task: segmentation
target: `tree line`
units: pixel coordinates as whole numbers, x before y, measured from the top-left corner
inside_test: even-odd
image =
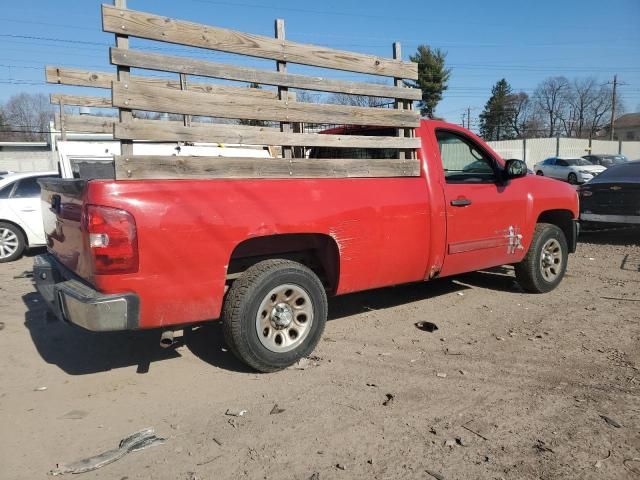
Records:
[[[548,77],[537,85],[531,96],[524,92],[515,92],[505,78],[496,82],[491,91],[491,95],[479,116],[479,133],[486,140],[504,140],[521,138],[562,136],[576,138],[591,138],[608,126],[611,115],[613,97],[611,85],[599,83],[594,77],[580,78],[570,80],[562,76]],[[616,100],[616,112],[622,112],[622,103],[619,96]]]
[[[50,103],[48,96],[41,93],[33,94],[23,92],[11,96],[4,104],[0,104],[0,141],[42,141],[47,139],[49,128],[49,123],[53,118],[53,109]]]

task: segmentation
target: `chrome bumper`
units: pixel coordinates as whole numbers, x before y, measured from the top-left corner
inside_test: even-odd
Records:
[[[137,329],[139,316],[139,300],[136,294],[130,293],[104,295],[71,276],[64,267],[57,262],[53,256],[46,254],[37,256],[34,260],[34,277],[37,290],[44,298],[48,306],[59,319],[66,321],[91,331],[112,331]]]

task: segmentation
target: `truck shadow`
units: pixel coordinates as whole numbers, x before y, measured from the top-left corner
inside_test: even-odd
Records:
[[[243,373],[256,373],[234,357],[225,344],[221,323],[216,321],[207,323],[197,327],[185,329],[183,337],[177,337],[173,346],[166,349],[159,347],[160,330],[129,332],[111,332],[95,333],[67,324],[48,314],[44,301],[38,292],[32,292],[21,297],[27,308],[25,315],[25,325],[40,356],[48,363],[56,365],[69,375],[83,375],[97,373],[125,367],[137,366],[137,373],[148,373],[151,363],[182,357],[179,348],[185,346],[190,352],[203,361],[218,368]],[[329,302],[329,321],[335,320],[361,313],[392,308],[404,304],[429,299],[470,289],[475,287],[514,292],[514,279],[507,268],[499,267],[485,272],[480,272],[426,282],[383,288],[331,298]]]
[[[159,349],[159,331],[94,333],[65,323],[48,314],[44,299],[35,291],[21,297],[27,308],[25,315],[25,325],[39,354],[47,363],[54,364],[70,375],[83,375],[136,365],[138,373],[146,373],[151,362],[180,357],[180,354],[173,349]]]

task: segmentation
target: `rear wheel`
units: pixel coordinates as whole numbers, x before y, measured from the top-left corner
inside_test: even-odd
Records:
[[[21,257],[26,247],[26,241],[23,232],[18,228],[10,223],[0,222],[0,263],[13,261]]]
[[[568,178],[568,182],[573,185],[575,185],[578,183],[578,179],[576,174],[574,173],[569,173]]]
[[[301,358],[309,355],[316,347],[324,330],[327,316],[327,302],[326,293],[320,279],[307,267],[296,262],[280,259],[274,259],[257,263],[242,274],[231,287],[225,299],[222,316],[225,339],[230,348],[238,358],[250,366],[261,372],[272,372],[288,367]]]
[[[568,245],[563,231],[557,225],[542,223],[536,225],[532,242],[524,259],[514,266],[517,280],[526,291],[534,293],[545,293],[555,289],[565,275],[568,257]]]

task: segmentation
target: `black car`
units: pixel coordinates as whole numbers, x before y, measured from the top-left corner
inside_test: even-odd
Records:
[[[607,168],[619,164],[629,162],[629,159],[625,155],[619,154],[592,154],[588,155],[584,155],[583,158],[595,165],[601,165]]]
[[[578,188],[580,203],[580,223],[585,228],[596,228],[618,226],[635,226],[640,227],[640,161],[633,161],[612,166],[589,182]]]

